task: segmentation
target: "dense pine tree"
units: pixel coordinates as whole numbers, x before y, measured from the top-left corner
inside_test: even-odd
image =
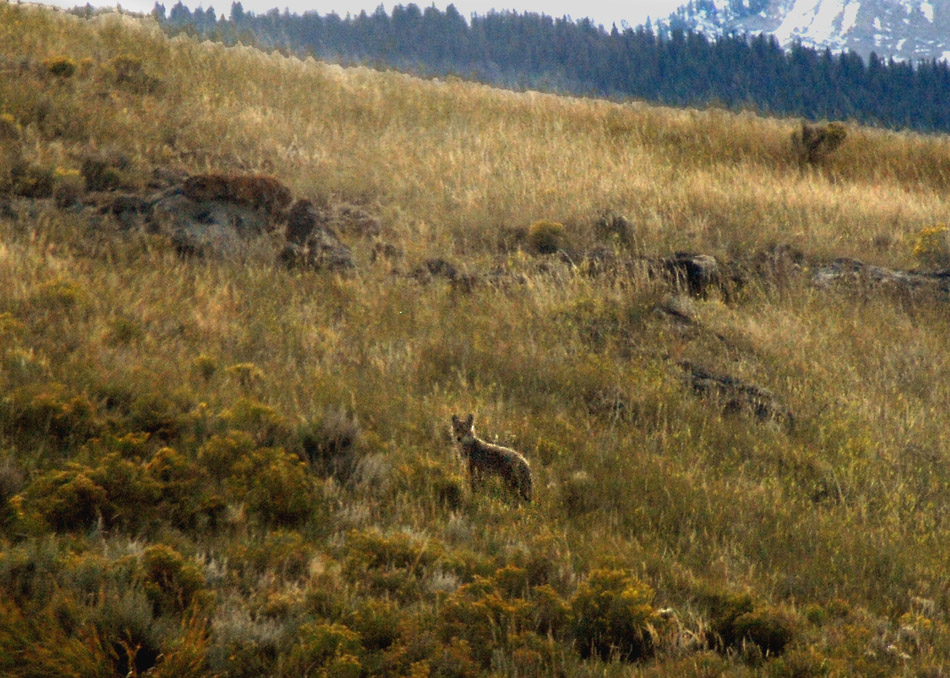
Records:
[[[363,63],[376,67],[408,70],[424,75],[456,74],[507,87],[529,87],[573,94],[642,99],[676,105],[721,105],[734,108],[749,107],[779,115],[798,115],[813,119],[854,119],[864,123],[926,131],[950,131],[950,69],[945,62],[901,63],[871,55],[867,62],[852,52],[838,54],[796,45],[785,51],[772,36],[730,36],[714,39],[675,27],[655,33],[649,26],[606,30],[587,20],[576,21],[531,13],[493,12],[465,20],[452,4],[443,12],[432,6],[422,10],[415,4],[397,5],[388,15],[381,4],[373,14],[346,15],[308,13],[296,15],[274,9],[260,16],[245,11],[239,1],[232,4],[229,20],[217,20],[213,8],[191,12],[178,1],[166,17],[164,5],[156,4],[153,14],[169,31],[189,30],[214,39],[254,41],[263,47],[278,48],[347,64]],[[715,12],[713,2],[693,0],[699,6]],[[766,0],[738,0],[753,9]]]

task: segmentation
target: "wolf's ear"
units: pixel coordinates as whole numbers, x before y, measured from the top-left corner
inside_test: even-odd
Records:
[[[457,425],[459,423],[459,419],[457,415],[453,413],[452,418],[452,422]]]
[[[469,413],[466,420],[466,425],[470,427],[473,425],[474,421],[474,415],[471,413]]]

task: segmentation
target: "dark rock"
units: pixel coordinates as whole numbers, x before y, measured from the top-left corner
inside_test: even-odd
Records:
[[[148,183],[149,188],[156,189],[165,189],[174,186],[183,184],[188,179],[188,174],[184,170],[162,167],[158,167],[153,169],[151,177]]]
[[[142,197],[131,195],[119,195],[112,198],[110,202],[100,208],[101,213],[112,215],[123,228],[127,230],[144,225],[146,217],[151,209],[150,203]]]
[[[678,252],[662,260],[662,265],[669,279],[678,287],[683,287],[694,296],[706,298],[711,290],[716,289],[723,290],[723,278],[719,262],[713,256],[702,254],[695,254],[684,252]]]
[[[287,219],[286,240],[291,244],[303,246],[313,231],[318,228],[324,229],[332,232],[328,225],[325,213],[317,208],[311,200],[302,199],[295,202],[288,213]],[[334,232],[333,237],[337,237]]]
[[[310,268],[316,270],[325,270],[342,271],[355,268],[355,260],[350,249],[342,243],[337,235],[325,222],[323,214],[308,200],[300,200],[292,208],[288,217],[287,243],[279,256],[280,261],[289,266]]]
[[[82,159],[81,174],[85,180],[86,190],[91,191],[111,191],[119,187],[122,182],[122,176],[120,170],[123,165],[123,157],[114,158],[103,155],[87,155]]]
[[[625,245],[633,243],[635,235],[633,226],[625,216],[612,212],[608,211],[603,213],[597,221],[595,227],[598,234],[603,240],[613,240]]]
[[[763,421],[777,421],[785,424],[790,428],[794,426],[794,418],[790,410],[781,403],[775,394],[767,389],[731,376],[717,374],[686,361],[678,363],[687,373],[687,378],[693,391],[701,397],[721,403],[725,414],[744,412],[750,414]]]
[[[402,257],[404,253],[400,247],[392,243],[381,241],[376,241],[373,245],[370,255],[371,261],[375,263],[378,259],[396,259]]]
[[[330,218],[330,225],[342,234],[359,237],[374,237],[381,234],[382,228],[380,221],[373,215],[359,207],[344,202],[333,206]]]
[[[425,260],[407,275],[421,282],[427,282],[436,277],[443,277],[451,281],[458,278],[459,272],[456,266],[447,260],[440,258],[430,258]]]

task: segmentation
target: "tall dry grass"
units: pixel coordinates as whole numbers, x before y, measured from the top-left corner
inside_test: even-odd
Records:
[[[356,202],[378,214],[386,237],[406,251],[401,271],[438,255],[475,274],[502,264],[519,283],[462,291],[441,280],[424,284],[369,261],[368,245],[353,242],[361,265],[353,276],[286,271],[266,261],[182,260],[160,239],[119,234],[100,218],[37,201],[0,220],[0,455],[0,583],[17,606],[3,626],[8,650],[24,652],[37,633],[17,616],[34,609],[83,634],[68,652],[122,669],[160,649],[156,669],[198,675],[300,674],[301,669],[353,675],[749,675],[934,675],[948,661],[946,471],[947,302],[868,290],[817,290],[805,272],[781,286],[753,285],[736,299],[693,300],[695,326],[679,329],[652,311],[668,290],[648,275],[584,276],[556,257],[538,257],[511,245],[511,234],[540,219],[561,222],[572,250],[600,246],[650,255],[689,250],[736,257],[782,242],[816,257],[851,256],[894,267],[910,267],[916,233],[947,220],[947,139],[851,127],[845,145],[816,168],[801,169],[790,140],[797,121],[500,91],[455,79],[433,81],[164,36],[149,22],[109,13],[86,21],[61,12],[0,4],[0,114],[12,117],[18,131],[0,140],[6,151],[46,170],[77,170],[91,152],[125,155],[124,190],[144,192],[153,168],[272,173],[299,196]],[[572,646],[570,607],[582,610],[593,581],[622,582],[604,595],[628,601],[645,595],[627,579],[645,581],[677,619],[641,664],[602,661]],[[481,432],[522,450],[534,466],[539,502],[518,508],[498,490],[472,496],[446,433],[451,413],[475,411]],[[774,390],[797,416],[794,429],[727,412],[695,396],[675,362],[686,359]],[[740,643],[716,654],[715,629],[729,635],[727,610],[747,595],[757,614],[745,622],[793,629],[792,645],[778,658]],[[606,209],[627,216],[635,236],[631,245],[605,240],[595,225]],[[279,449],[332,464],[338,449],[352,457],[347,479],[322,477]],[[137,59],[144,75],[137,85],[116,77],[116,58]],[[42,63],[63,56],[79,65],[72,77],[55,78]],[[70,658],[44,645],[35,666],[68,667]],[[59,496],[90,512],[89,524],[61,508]],[[622,570],[628,579],[593,574]]]

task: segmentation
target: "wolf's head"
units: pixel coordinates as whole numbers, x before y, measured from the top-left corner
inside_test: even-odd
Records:
[[[465,419],[461,419],[456,415],[452,415],[452,431],[454,440],[462,445],[471,444],[474,440],[475,436],[474,427],[474,416],[470,413]]]

